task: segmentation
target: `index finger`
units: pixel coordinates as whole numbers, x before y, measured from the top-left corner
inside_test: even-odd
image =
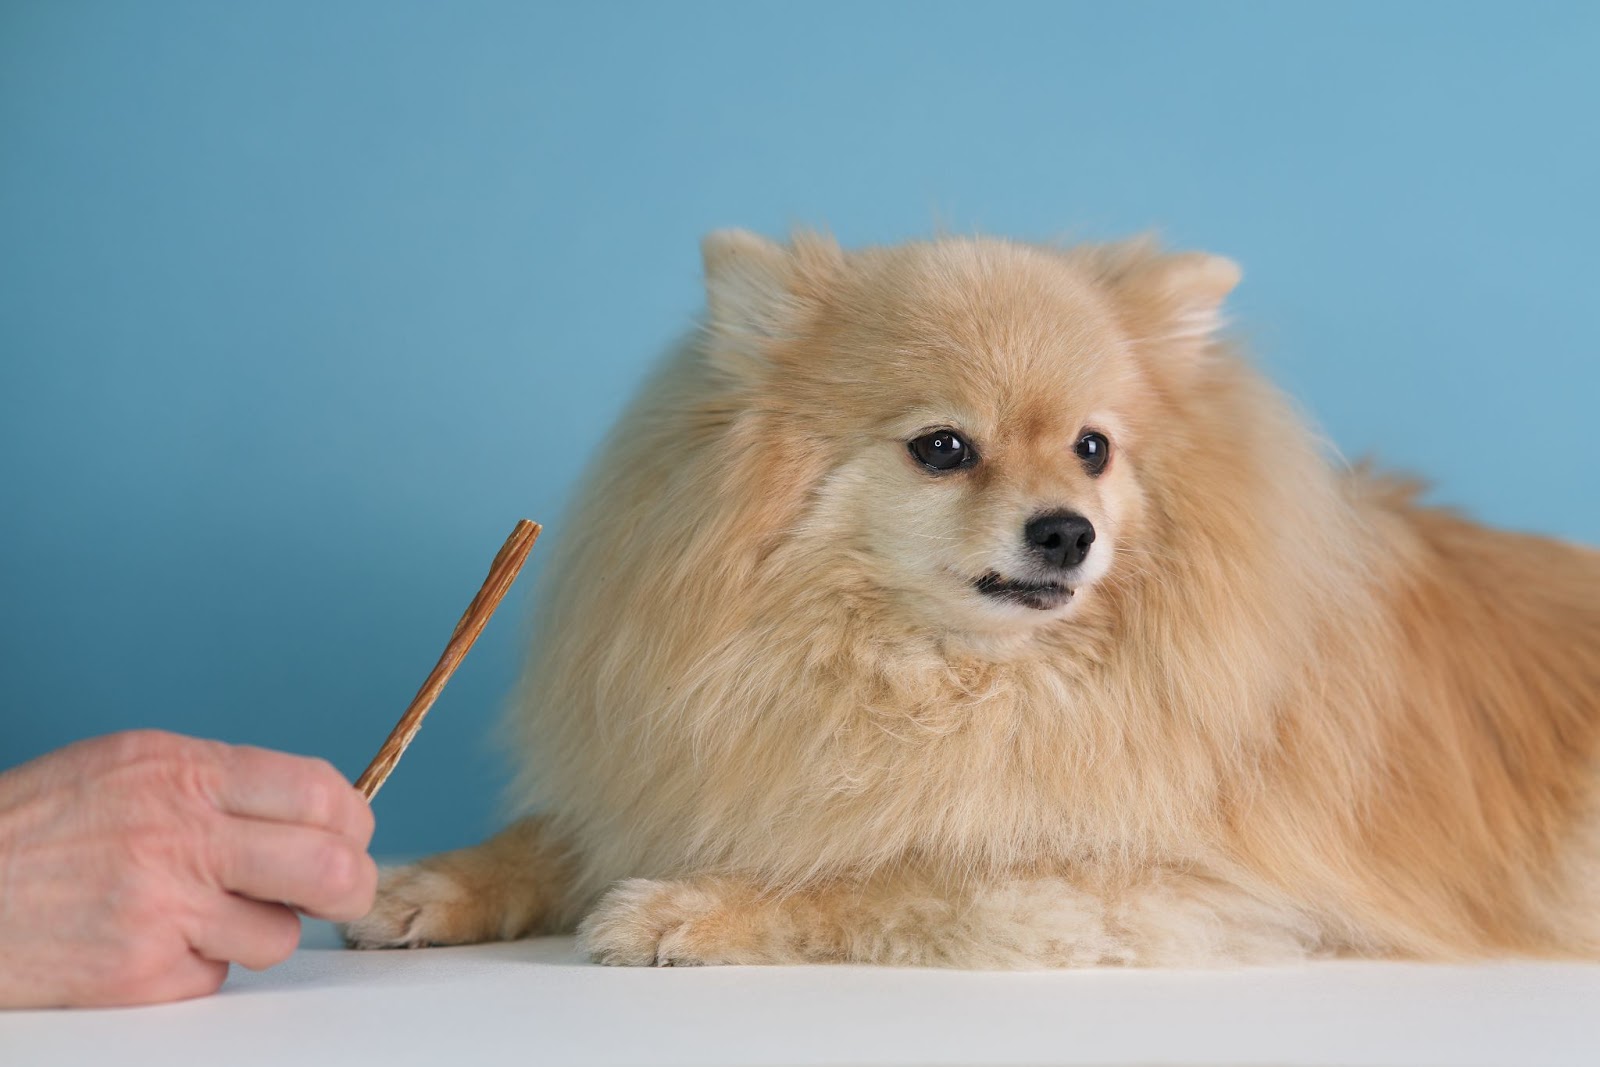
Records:
[[[223,773],[217,796],[218,805],[228,814],[323,829],[348,838],[365,850],[373,835],[374,821],[370,805],[346,778],[324,759],[298,756],[251,746],[231,746],[223,760]]]

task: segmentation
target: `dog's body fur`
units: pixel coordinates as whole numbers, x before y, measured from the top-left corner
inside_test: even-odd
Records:
[[[1330,466],[1288,405],[1213,334],[1236,268],[1214,257],[1162,255],[1143,243],[1055,251],[989,240],[949,240],[848,254],[819,237],[780,246],[740,233],[707,239],[709,328],[673,358],[620,424],[553,559],[538,651],[517,714],[530,816],[488,843],[388,874],[376,909],[347,933],[368,946],[475,941],[572,928],[600,961],[622,963],[858,961],[988,966],[1216,963],[1342,953],[1436,959],[1518,954],[1600,957],[1600,553],[1491,529],[1415,503],[1407,487]],[[1066,608],[992,606],[966,580],[1008,559],[1017,521],[1039,507],[1081,510],[1101,532]],[[926,426],[959,426],[983,457],[972,469],[934,477],[906,457],[905,441]],[[1070,447],[1088,425],[1110,430],[1112,462],[1089,478]]]

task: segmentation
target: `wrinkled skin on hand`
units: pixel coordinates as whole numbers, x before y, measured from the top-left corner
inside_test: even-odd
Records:
[[[21,1007],[126,1005],[183,999],[212,993],[223,983],[230,961],[258,970],[282,961],[295,951],[300,931],[299,913],[340,921],[360,918],[372,906],[377,870],[366,852],[374,826],[369,805],[327,761],[152,731],[136,731],[82,741],[0,774],[0,1006]]]

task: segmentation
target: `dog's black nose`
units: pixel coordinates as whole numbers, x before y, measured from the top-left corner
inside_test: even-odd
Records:
[[[1024,532],[1026,542],[1036,558],[1056,568],[1067,569],[1077,566],[1086,557],[1095,538],[1095,531],[1089,520],[1073,512],[1056,511],[1037,515],[1027,523]]]

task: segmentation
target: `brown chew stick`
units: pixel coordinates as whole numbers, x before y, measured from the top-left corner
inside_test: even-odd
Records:
[[[528,556],[541,530],[540,524],[522,519],[495,557],[485,581],[455,628],[439,660],[394,728],[355,785],[369,801],[377,794],[418,731],[424,718],[451,676],[474,643],[512,584]]]

